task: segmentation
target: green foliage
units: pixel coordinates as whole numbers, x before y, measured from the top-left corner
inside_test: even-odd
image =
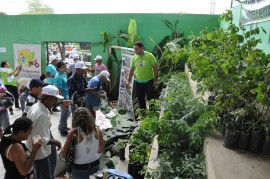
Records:
[[[176,158],[179,159],[175,162],[171,162],[169,159],[171,158],[167,155],[162,155],[159,160],[160,164],[161,164],[159,168],[153,170],[149,169],[146,172],[146,178],[157,179],[163,179],[167,178],[172,179],[179,178],[196,178],[205,179],[207,178],[205,172],[205,162],[204,157],[202,154],[198,154],[194,155],[187,152],[188,153],[183,153]]]
[[[114,35],[112,35],[108,32],[105,31],[101,32],[100,33],[100,34],[103,38],[103,52],[107,51],[105,50],[108,49],[109,51],[109,47],[115,43],[116,43],[115,45],[126,47],[133,47],[133,43],[136,41],[140,40],[140,36],[137,33],[137,29],[136,20],[134,19],[130,19],[130,22],[128,28],[128,32],[121,30],[120,30],[118,34]]]
[[[155,56],[158,62],[159,68],[160,73],[165,74],[169,74],[172,72],[176,70],[183,70],[184,68],[184,64],[187,59],[183,54],[185,52],[180,49],[183,48],[187,41],[183,33],[178,26],[178,25],[180,21],[178,20],[174,23],[171,22],[167,20],[163,20],[164,25],[170,29],[172,31],[170,35],[165,36],[161,41],[162,42],[156,43],[150,36],[150,40],[155,44],[154,50],[153,48],[152,52]]]
[[[205,105],[200,99],[194,99],[186,74],[182,73],[174,73],[167,83],[167,89],[165,97],[162,98],[162,109],[164,112],[161,118],[157,116],[148,116],[143,119],[140,127],[145,130],[147,129],[158,136],[159,150],[159,167],[153,171],[149,168],[146,172],[146,178],[206,178],[204,158],[202,154],[201,155],[204,138],[214,133],[217,128],[217,118],[215,110],[212,106]]]
[[[193,148],[198,151],[201,151],[203,146],[204,140],[205,137],[213,135],[215,131],[215,130],[212,129],[217,129],[218,123],[217,125],[218,117],[215,110],[208,109],[210,110],[206,110],[203,114],[202,112],[195,124],[189,129],[190,135],[190,139],[191,139],[190,143],[190,147]]]
[[[131,163],[139,163],[145,165],[146,165],[149,160],[150,154],[152,147],[151,145],[154,137],[154,134],[147,130],[142,130],[141,127],[138,131],[131,136],[129,143],[133,148],[131,152],[130,150],[130,156],[129,158]]]
[[[4,12],[0,12],[0,15],[6,15],[8,14]]]
[[[27,1],[28,5],[28,11],[20,14],[22,15],[26,15],[43,14],[53,14],[54,12],[54,10],[47,5],[42,3],[40,0],[29,0]]]
[[[126,146],[128,141],[123,139],[119,139],[121,140],[118,140],[117,145],[119,149],[124,149]]]
[[[128,47],[133,47],[133,44],[140,39],[140,37],[137,33],[137,27],[136,20],[134,19],[130,19],[129,25],[128,28]]]
[[[253,117],[253,120],[262,120],[266,118],[266,114],[260,111],[260,104],[270,106],[269,89],[270,84],[269,79],[270,75],[269,70],[270,55],[265,54],[263,50],[257,48],[257,45],[262,41],[253,37],[263,31],[265,30],[258,27],[248,31],[243,27],[238,27],[232,23],[232,12],[229,11],[220,17],[230,23],[227,29],[216,29],[210,32],[206,30],[202,31],[199,37],[194,37],[190,44],[188,51],[188,61],[191,65],[192,79],[198,82],[198,89],[202,94],[207,91],[209,91],[216,96],[216,101],[215,106],[219,113],[224,113],[222,114],[233,116],[233,119],[239,118],[240,113],[234,112],[240,109],[244,111],[249,117]]]

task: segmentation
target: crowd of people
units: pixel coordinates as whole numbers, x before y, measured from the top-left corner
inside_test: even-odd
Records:
[[[16,119],[14,123],[10,126],[7,106],[0,106],[1,144],[0,143],[1,154],[6,172],[5,178],[30,178],[32,177],[40,179],[45,178],[54,178],[53,174],[56,166],[56,150],[60,150],[62,145],[60,141],[54,139],[50,130],[51,127],[50,118],[51,113],[49,109],[53,109],[60,105],[61,113],[59,123],[59,131],[62,136],[67,136],[66,144],[69,142],[69,136],[73,135],[76,127],[76,133],[81,136],[76,142],[76,152],[73,178],[80,178],[81,170],[85,165],[90,164],[94,167],[93,171],[98,171],[99,165],[98,152],[104,152],[104,146],[103,135],[99,129],[95,124],[95,117],[91,114],[95,114],[90,110],[94,107],[90,105],[86,106],[86,101],[80,108],[76,109],[71,100],[73,94],[81,95],[85,99],[86,94],[91,94],[95,97],[92,100],[98,101],[101,96],[104,96],[104,92],[101,92],[101,83],[110,80],[110,75],[108,71],[102,71],[98,74],[88,81],[85,77],[86,70],[93,70],[85,66],[84,62],[78,60],[74,65],[74,72],[67,78],[68,71],[66,65],[63,61],[57,61],[53,54],[50,58],[50,63],[46,69],[47,83],[40,79],[35,78],[29,81],[20,97],[21,106],[23,106],[22,113],[22,117]],[[2,76],[4,82],[0,84],[0,98],[5,98],[8,90],[6,87],[12,80],[16,83],[14,76],[19,74],[19,66],[14,70],[10,69],[8,62],[4,62],[6,69],[1,69],[1,74],[7,74]],[[71,112],[73,113],[72,120],[72,129],[67,127],[67,120]],[[65,144],[60,155],[65,156],[69,146]],[[12,98],[16,108],[20,109],[19,104],[17,107],[15,100],[20,100],[13,93]],[[40,140],[34,140],[36,136],[40,136]],[[95,85],[91,85],[93,80],[91,79],[95,79]],[[12,110],[13,102],[9,108]],[[26,140],[26,145],[21,141]],[[10,109],[10,116],[12,114]],[[99,104],[97,103],[97,109]]]
[[[93,68],[87,67],[83,61],[81,61],[74,55],[74,64],[67,69],[66,63],[62,61],[57,61],[55,55],[49,56],[49,64],[46,69],[47,83],[40,79],[32,79],[26,86],[25,90],[20,97],[20,101],[22,108],[22,117],[15,120],[13,124],[9,123],[8,108],[12,116],[13,97],[16,108],[20,109],[18,101],[19,99],[16,83],[14,76],[18,75],[21,67],[19,66],[12,70],[7,61],[2,62],[0,72],[4,81],[0,84],[0,138],[1,136],[0,151],[4,166],[6,170],[5,179],[16,178],[28,178],[47,179],[54,178],[54,172],[56,165],[56,150],[60,150],[60,156],[64,159],[67,155],[70,144],[75,135],[75,154],[74,165],[72,169],[72,177],[80,179],[87,178],[92,174],[99,170],[99,157],[98,153],[104,152],[105,146],[102,133],[95,123],[95,111],[99,109],[100,102],[100,98],[107,96],[106,92],[102,90],[102,84],[110,81],[110,74],[107,70],[106,66],[102,63],[102,58],[99,54],[95,59],[96,63]],[[134,44],[135,53],[132,63],[127,88],[130,88],[131,77],[135,72],[135,86],[136,92],[139,98],[140,108],[146,109],[145,93],[148,100],[153,99],[153,90],[158,78],[158,69],[156,59],[151,53],[144,51],[144,46],[140,41]],[[60,141],[54,139],[50,130],[51,126],[50,118],[51,112],[56,110],[59,105],[61,114],[58,128],[61,135],[67,137],[63,147]],[[95,72],[95,76],[88,81],[85,76],[85,72]],[[7,97],[11,98],[11,105],[4,105],[1,100]],[[75,104],[77,99],[76,95],[81,96],[84,101],[79,105]],[[71,113],[72,115],[72,125],[70,129],[66,123]],[[10,91],[13,95],[8,95],[7,91]],[[26,144],[22,143],[25,139]]]

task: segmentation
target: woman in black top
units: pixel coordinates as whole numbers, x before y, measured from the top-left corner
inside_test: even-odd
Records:
[[[34,160],[38,150],[42,144],[42,140],[34,141],[32,145],[33,145],[33,149],[31,155],[25,145],[22,141],[27,139],[31,133],[33,128],[32,123],[33,123],[29,118],[25,117],[21,117],[16,119],[13,124],[6,128],[3,136],[1,140],[0,149],[1,155],[6,172],[5,175],[5,179],[25,179],[32,178]]]

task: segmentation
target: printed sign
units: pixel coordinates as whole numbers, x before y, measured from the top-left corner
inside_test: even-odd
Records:
[[[0,53],[6,53],[6,47],[0,47]]]
[[[127,111],[127,115],[129,115],[134,121],[135,117],[133,108],[132,97],[132,88],[128,89],[126,87],[126,83],[128,80],[129,73],[131,64],[132,58],[135,53],[133,49],[129,48],[121,48],[122,52],[122,63],[120,80],[119,89],[119,94],[117,106],[118,109],[124,109]],[[131,83],[133,84],[133,78]],[[133,86],[132,84],[131,86]]]
[[[14,62],[15,66],[21,65],[22,67],[19,77],[32,78],[39,78],[41,75],[41,45],[37,44],[13,44],[14,52]]]

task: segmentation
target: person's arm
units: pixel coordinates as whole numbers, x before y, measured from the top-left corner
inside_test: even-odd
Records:
[[[45,76],[51,78],[55,76],[53,75],[51,75],[50,72],[47,71],[45,75],[47,75]]]
[[[132,76],[133,76],[135,69],[136,68],[132,67],[131,66],[128,79],[127,83],[131,83]]]
[[[16,68],[6,75],[9,76],[13,76],[11,75],[18,76],[19,72],[20,72],[20,68],[22,67],[18,66]]]
[[[57,151],[59,151],[61,148],[61,142],[55,139],[49,139],[48,143],[46,144],[49,145],[55,145],[57,147]]]
[[[61,158],[65,159],[68,153],[70,145],[72,141],[72,139],[74,135],[75,129],[73,129],[68,133],[67,138],[63,147],[61,150],[60,154]]]
[[[21,115],[24,116],[26,117],[29,110],[32,105],[35,104],[35,98],[29,95],[28,96],[26,100],[25,107],[23,114]]]
[[[93,68],[91,70],[91,67],[89,67],[85,70],[88,70],[86,71],[92,73],[96,70]]]
[[[51,71],[50,66],[47,66],[45,75],[47,75],[45,76],[51,78],[55,77],[55,75],[51,75]]]
[[[154,87],[157,83],[158,79],[158,66],[156,63],[153,67],[154,75],[154,80],[153,85]]]
[[[92,69],[91,66],[86,69],[87,71],[87,72],[91,73],[95,72],[96,67],[96,63],[93,67]]]
[[[129,89],[131,86],[130,85],[132,77],[134,73],[135,69],[134,67],[131,67],[129,73],[128,80],[126,84],[126,87]]]
[[[73,94],[74,92],[75,94],[75,89],[76,85],[74,79],[73,78],[69,78],[67,81],[67,83],[69,91],[70,99]]]
[[[102,132],[101,131],[99,128],[100,127],[95,128],[98,130],[96,130],[99,142],[98,148],[97,151],[99,153],[103,153],[105,150],[105,146]]]
[[[21,64],[19,67],[18,65],[14,71],[16,71],[14,75],[16,78],[18,76],[21,70],[22,66]]]
[[[26,154],[22,145],[17,143],[12,145],[12,146],[10,149],[11,158],[14,160],[16,167],[20,173],[20,174],[24,176],[28,174],[28,173],[32,167],[34,162],[35,157],[39,148],[41,147],[42,143],[42,141],[41,140],[31,146],[33,146],[33,147],[32,151],[28,159],[26,156]],[[8,155],[7,158],[9,158]]]

